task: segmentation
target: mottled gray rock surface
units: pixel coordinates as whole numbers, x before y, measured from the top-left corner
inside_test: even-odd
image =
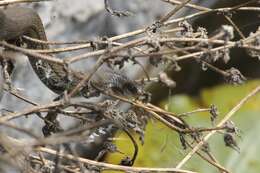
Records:
[[[31,4],[22,6],[30,6],[38,11],[42,19],[46,29],[46,33],[49,40],[61,41],[65,41],[94,39],[99,37],[108,36],[108,37],[124,33],[150,25],[155,19],[169,11],[171,6],[160,1],[143,0],[119,1],[110,1],[111,7],[117,10],[126,10],[130,11],[134,14],[129,17],[117,18],[119,17],[112,16],[105,11],[103,0],[78,0],[74,1],[68,0],[56,0],[58,1],[53,1]],[[21,93],[27,97],[39,103],[49,103],[56,95],[44,86],[33,72],[29,64],[24,56],[20,55],[19,57],[19,62],[13,74],[14,85],[21,89]],[[22,101],[14,97],[5,92],[0,107],[14,111],[20,110],[30,106]],[[41,135],[41,128],[43,125],[41,120],[35,116],[30,116],[27,118],[21,118],[17,121],[13,121],[23,127],[31,129]],[[85,69],[92,66],[93,63],[89,62],[83,65],[81,63],[77,65]],[[68,57],[69,53],[61,55]],[[67,120],[62,123],[66,124]]]

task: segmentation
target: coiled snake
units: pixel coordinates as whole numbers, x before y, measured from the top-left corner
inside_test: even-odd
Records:
[[[46,44],[42,44],[33,42],[29,40],[23,38],[22,36],[28,36],[40,40],[47,41],[45,31],[41,20],[38,14],[33,10],[28,8],[16,7],[11,7],[13,8],[0,9],[0,41],[4,41],[21,46],[25,44],[27,49],[47,49],[50,47]],[[63,64],[57,64],[43,60],[30,56],[28,56],[30,64],[35,72],[39,78],[49,89],[58,94],[62,94],[69,86],[75,86],[79,80],[79,77],[73,75],[71,80],[68,79],[68,74],[64,68]],[[95,136],[95,139],[93,143],[85,145],[79,143],[76,147],[78,152],[83,152],[78,155],[83,155],[86,157],[94,159],[102,148],[104,141],[107,138],[112,135],[115,128],[110,125],[96,129],[90,134],[89,138]],[[128,83],[127,79],[119,75],[116,79],[115,74],[111,80],[114,81],[118,81]],[[133,92],[137,91],[130,86],[130,88],[125,88]],[[104,85],[110,85],[105,82]],[[116,85],[111,87],[117,87]]]
[[[16,7],[11,7],[13,8],[0,9],[0,40],[4,40],[10,43],[16,43],[20,39],[22,39],[22,43],[26,45],[28,49],[47,49],[50,47],[46,44],[40,44],[32,42],[22,38],[21,36],[27,36],[41,40],[47,41],[45,31],[41,20],[38,14],[33,10],[28,8]],[[28,56],[29,61],[35,72],[40,79],[47,87],[53,91],[58,94],[62,93],[66,89],[67,83],[67,75],[64,69],[63,65],[59,64],[51,63],[44,61]]]

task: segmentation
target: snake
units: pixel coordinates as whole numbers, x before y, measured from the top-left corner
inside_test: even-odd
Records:
[[[21,36],[28,36],[28,37],[44,41],[47,41],[45,30],[41,19],[37,12],[32,9],[28,8],[20,7],[10,7],[12,8],[0,9],[0,41],[3,40],[9,43],[15,44],[19,46],[25,45],[27,49],[36,49],[38,50],[49,49],[49,45],[30,41],[32,40],[25,39]],[[59,64],[57,63],[39,59],[28,55],[29,61],[34,71],[37,75],[40,80],[51,90],[57,94],[62,94],[66,90],[71,90],[82,78],[74,73],[69,78],[67,72],[63,64]],[[104,87],[115,88],[119,90],[129,91],[136,95],[137,89],[133,81],[129,80],[127,77],[115,72],[111,73],[106,72],[108,77],[98,82]],[[87,91],[84,88],[81,93],[84,96]],[[119,86],[118,81],[121,81]]]
[[[3,41],[14,44],[21,44],[25,45],[29,49],[48,49],[50,45],[46,44],[42,44],[31,41],[23,38],[22,36],[27,36],[36,39],[40,40],[47,41],[45,30],[41,19],[37,12],[32,9],[23,7],[10,7],[12,8],[0,9],[0,40]],[[58,94],[62,93],[67,88],[68,80],[67,74],[65,69],[63,65],[43,60],[30,56],[28,56],[29,61],[34,71],[42,82],[46,85],[49,89]]]
[[[8,43],[14,44],[21,47],[25,45],[25,48],[30,49],[44,50],[49,48],[49,44],[41,44],[37,42],[33,42],[23,37],[24,36],[44,41],[48,41],[46,35],[44,27],[41,19],[37,12],[32,9],[23,7],[10,7],[12,8],[0,9],[0,41],[5,41]],[[61,94],[69,88],[72,88],[79,82],[80,78],[76,76],[68,79],[68,74],[63,65],[48,61],[39,59],[28,54],[29,61],[34,71],[43,84],[51,90],[57,94]],[[76,149],[79,155],[85,157],[92,159],[96,158],[102,148],[104,143],[108,137],[112,136],[116,128],[111,124],[94,129],[93,131],[86,140],[86,143],[82,144],[80,143],[76,145]],[[104,79],[100,84],[108,87],[112,89],[121,92],[128,91],[134,93],[138,92],[136,86],[127,77],[123,76],[118,73],[110,73],[113,75],[109,75],[108,80]]]

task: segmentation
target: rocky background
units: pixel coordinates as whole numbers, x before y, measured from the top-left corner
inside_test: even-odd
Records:
[[[109,1],[112,8],[119,10],[127,10],[133,13],[130,17],[119,18],[111,15],[104,9],[104,0],[92,0],[88,1],[84,0],[78,0],[74,1],[68,0],[59,0],[55,1],[27,4],[23,4],[23,6],[33,8],[38,11],[41,18],[46,29],[46,33],[49,40],[54,41],[65,41],[82,40],[97,39],[104,36],[109,37],[117,35],[145,27],[155,21],[155,19],[169,11],[171,6],[168,4],[161,1],[142,0],[120,1]],[[38,103],[47,103],[56,97],[56,94],[55,94],[42,84],[33,71],[25,56],[19,55],[18,62],[16,62],[16,68],[12,76],[15,87],[20,88],[22,94],[27,97]],[[17,111],[30,106],[22,101],[7,93],[4,93],[0,107],[12,111]],[[37,134],[41,134],[42,121],[40,121],[36,116],[31,116],[27,118],[22,118],[16,121],[20,126],[34,130]],[[75,64],[76,68],[81,68],[85,70],[92,67],[93,61],[89,61],[84,64]],[[69,124],[70,119],[64,119],[63,125]],[[9,132],[14,136],[21,135],[14,131]],[[65,54],[61,54],[60,57],[69,56],[70,52]]]
[[[103,0],[58,0],[46,2],[36,3],[28,5],[23,3],[23,6],[31,7],[38,11],[43,21],[48,39],[52,41],[64,41],[83,40],[96,39],[102,37],[110,37],[145,27],[152,24],[157,19],[171,10],[172,6],[159,0],[111,0],[109,1],[112,8],[118,10],[126,10],[133,13],[132,16],[119,18],[111,15],[105,10]],[[19,55],[20,57],[13,75],[14,84],[17,88],[21,89],[21,93],[25,96],[38,103],[48,103],[57,96],[42,84],[33,71],[27,61],[26,57]],[[192,68],[185,68],[176,78],[178,84],[176,92],[188,92],[193,95],[202,87],[215,85],[216,83],[221,81],[215,74],[210,72],[204,73],[197,67],[192,66]],[[249,63],[241,58],[246,56],[246,52],[233,52],[233,56],[238,57],[228,65],[240,67],[242,73],[251,78],[255,78],[260,76],[259,63],[256,59]],[[15,111],[21,110],[31,106],[24,102],[5,92],[0,104],[0,108]],[[13,121],[20,126],[28,129],[32,129],[36,134],[42,134],[41,131],[43,124],[36,116],[31,116],[27,118],[26,117]],[[213,0],[209,1],[201,0],[195,0],[191,2],[212,8],[214,4],[223,7],[233,4],[237,4],[243,1],[233,0],[228,1],[218,0]],[[194,21],[195,26],[202,26],[209,28],[213,31],[218,27],[218,19],[207,20],[206,18]],[[243,25],[244,21],[251,21],[252,25],[243,27],[243,30],[248,36],[247,29],[252,31],[252,27],[256,29],[259,24],[254,24],[257,19],[259,20],[259,16],[243,16],[239,24]],[[86,69],[91,68],[93,61],[86,61],[86,63],[75,64],[76,68]],[[64,126],[68,126],[72,123],[70,118],[61,117]],[[178,13],[178,16],[184,15],[194,12],[188,9]],[[10,130],[9,133],[13,136],[18,137],[23,135]],[[160,96],[155,94],[155,98],[160,99],[168,94],[160,92]],[[60,57],[64,56],[69,57],[70,53],[60,54]],[[191,67],[189,61],[185,66]],[[186,75],[191,72],[194,76]],[[239,19],[238,15],[235,20]],[[187,76],[184,80],[183,76]],[[131,69],[130,71],[135,71]]]
[[[167,13],[172,7],[170,4],[157,0],[135,0],[127,1],[111,0],[109,1],[111,8],[122,11],[131,11],[132,16],[119,18],[108,13],[105,9],[103,0],[78,0],[74,1],[68,0],[57,0],[55,1],[27,4],[22,4],[24,6],[33,8],[39,12],[45,27],[48,39],[52,41],[65,41],[82,40],[97,39],[101,37],[110,37],[145,27],[151,24],[162,15]],[[27,97],[39,103],[46,103],[53,99],[56,95],[42,84],[32,70],[25,57],[19,54],[20,57],[13,75],[13,78],[15,86],[21,89],[23,94]],[[180,84],[178,85],[181,89],[177,87],[176,91],[180,92],[189,91],[190,93],[194,93],[194,88],[197,92],[201,84],[206,81],[210,81],[204,85],[210,85],[211,80],[205,80],[201,71],[193,70],[194,69],[200,69],[196,67],[188,70],[189,74],[191,72],[196,75],[196,77],[192,76],[185,81],[178,79],[185,75],[187,71],[183,70],[183,72],[177,75],[176,80],[180,80]],[[31,106],[5,92],[0,106],[2,108],[15,111]],[[31,122],[26,117],[22,122],[20,118],[17,123],[27,128],[38,126],[40,128],[32,128],[41,134],[41,121],[37,121],[37,117],[30,116]],[[195,0],[191,2],[209,7],[215,5],[223,7],[233,4],[234,5],[243,1],[231,1],[227,2],[219,1],[211,1]],[[207,27],[212,24],[212,30],[218,27],[214,21],[214,20],[203,19],[194,24],[198,26],[203,26]],[[85,70],[92,67],[93,61],[88,61],[84,64],[75,64],[76,68],[81,68]],[[186,15],[195,11],[188,9],[187,10],[183,10],[177,14],[179,16]],[[158,96],[155,95],[155,98],[161,98],[165,96],[165,94]],[[71,54],[69,53],[59,55],[68,57]],[[259,75],[259,69],[258,73],[254,73],[253,78]],[[209,72],[205,75],[215,75]],[[131,68],[130,72],[136,71]],[[257,59],[255,63],[259,65]],[[256,28],[256,24],[252,26]],[[255,20],[250,17],[252,21]]]

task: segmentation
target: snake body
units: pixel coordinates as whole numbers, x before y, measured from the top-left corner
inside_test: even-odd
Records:
[[[26,44],[28,49],[47,49],[49,48],[47,44],[38,44],[27,40],[22,38],[22,36],[27,36],[41,40],[47,41],[45,31],[41,20],[38,14],[33,9],[17,7],[13,8],[0,9],[0,39],[13,44],[22,39],[21,43]],[[39,78],[49,89],[58,94],[63,94],[61,93],[68,88],[71,83],[72,88],[77,83],[78,79],[76,78],[71,81],[67,80],[67,73],[62,65],[51,62],[41,60],[28,56],[30,64],[35,72]],[[86,144],[79,143],[76,146],[77,153],[81,156],[83,156],[94,160],[102,148],[104,142],[111,134],[111,128],[101,127],[94,130],[86,139]]]
[[[47,41],[45,30],[43,26],[42,22],[38,14],[33,10],[28,8],[16,7],[11,7],[13,8],[0,9],[0,41],[4,40],[9,43],[15,44],[19,46],[19,40],[21,40],[21,43],[26,45],[28,49],[47,49],[49,48],[47,44],[42,44],[36,43],[25,39],[21,36],[28,36],[37,39]],[[62,94],[64,90],[67,90],[71,88],[76,85],[79,80],[79,77],[73,75],[71,80],[68,79],[66,70],[64,69],[63,65],[41,60],[31,56],[28,56],[30,64],[35,72],[39,78],[49,89],[58,94]],[[112,136],[116,129],[113,125],[109,124],[110,125],[103,126],[93,130],[90,134],[85,143],[80,143],[76,145],[76,149],[79,155],[91,159],[95,159],[96,157],[103,148],[103,146],[108,137]],[[108,75],[108,79],[102,79],[99,84],[109,87],[113,90],[117,90],[120,92],[124,92],[124,90],[136,93],[137,91],[134,84],[128,79],[118,74],[111,73],[111,75]]]
[[[8,42],[17,44],[21,39],[21,44],[25,44],[27,49],[47,49],[49,48],[48,44],[42,44],[31,41],[23,38],[22,36],[28,36],[40,40],[47,41],[45,30],[40,17],[33,9],[20,7],[13,7],[5,9],[0,9],[0,40],[4,40]],[[79,73],[74,73],[69,77],[63,65],[52,62],[49,62],[45,60],[41,60],[31,56],[28,56],[30,64],[39,78],[49,89],[58,94],[62,94],[66,90],[70,90],[82,79]],[[136,84],[125,76],[115,72],[109,73],[107,72],[102,75],[107,74],[105,78],[98,82],[101,88],[105,89],[111,88],[113,91],[118,90],[122,94],[128,94],[137,95],[137,88]],[[88,93],[92,91],[88,91],[88,87],[81,89],[80,94],[87,97],[89,96],[85,93]]]
[[[50,47],[46,44],[40,44],[33,42],[27,40],[22,38],[21,36],[27,36],[41,40],[47,41],[45,30],[40,17],[35,11],[29,8],[15,7],[4,9],[0,9],[0,40],[4,40],[10,43],[16,43],[21,39],[22,39],[21,43],[25,44],[27,48],[32,49],[47,49]],[[56,93],[59,94],[63,92],[66,89],[68,80],[67,79],[67,74],[63,66],[59,64],[51,63],[44,61],[28,56],[31,65],[37,75],[44,84],[50,89]]]

